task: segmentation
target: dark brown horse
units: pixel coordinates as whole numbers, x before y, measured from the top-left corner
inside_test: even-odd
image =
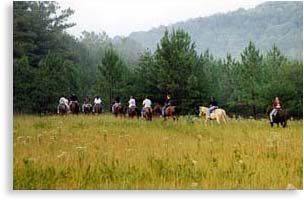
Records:
[[[130,109],[129,107],[127,111],[129,118],[135,118],[133,117],[138,116],[137,113],[138,115],[137,108],[135,106],[132,106]]]
[[[177,107],[175,106],[168,106],[165,110],[165,116],[164,120],[165,120],[170,117],[172,117],[174,121],[177,120],[178,120]]]
[[[143,117],[147,120],[152,121],[152,108],[143,108]]]
[[[67,106],[64,104],[60,104],[59,107],[59,114],[64,115],[66,115],[68,111]]]
[[[84,104],[83,109],[85,114],[90,114],[92,110],[92,105],[90,104]]]
[[[79,109],[80,111],[78,102],[72,101],[70,104],[70,110],[72,114],[77,114],[78,116],[79,113]]]
[[[99,114],[103,113],[102,112],[102,105],[100,104],[95,104],[94,107],[94,113]]]
[[[153,108],[153,115],[161,116],[162,112],[162,106],[160,104],[156,104]]]
[[[123,116],[124,112],[123,106],[120,104],[114,104],[113,107],[113,113],[115,116],[116,118],[118,115]]]
[[[273,124],[276,123],[279,128],[279,123],[284,129],[287,125],[287,120],[289,119],[289,115],[287,111],[284,109],[279,109],[276,114],[277,115],[273,116],[273,122],[270,122],[271,127],[273,127]],[[270,119],[270,116],[269,116],[272,109],[272,106],[268,106],[266,110],[266,113],[269,119]]]

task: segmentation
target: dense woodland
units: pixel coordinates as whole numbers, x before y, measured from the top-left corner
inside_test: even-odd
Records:
[[[65,31],[75,25],[68,22],[69,17],[75,12],[69,9],[62,11],[56,2],[14,2],[13,25],[13,64],[14,82],[13,86],[14,100],[14,113],[54,113],[61,95],[69,97],[73,92],[82,100],[87,95],[92,96],[101,96],[108,111],[114,96],[120,96],[125,104],[131,94],[135,96],[139,104],[143,99],[148,94],[154,103],[158,102],[163,103],[167,93],[171,94],[176,105],[180,107],[182,114],[196,114],[199,105],[207,105],[211,96],[215,96],[221,107],[227,110],[230,117],[234,114],[258,116],[265,115],[265,108],[270,104],[275,96],[279,96],[290,114],[295,117],[302,117],[303,93],[302,61],[288,59],[275,44],[275,39],[272,47],[263,55],[255,45],[255,41],[247,41],[247,45],[242,51],[238,60],[228,52],[224,58],[213,57],[212,51],[205,50],[202,54],[196,50],[196,44],[183,28],[167,29],[164,33],[153,51],[147,49],[139,55],[131,55],[126,48],[130,40],[115,42],[104,33],[83,32],[81,38],[76,38]],[[203,40],[199,43],[209,42]]]

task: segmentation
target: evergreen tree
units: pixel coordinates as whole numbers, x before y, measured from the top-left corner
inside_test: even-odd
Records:
[[[254,44],[250,40],[249,44],[241,54],[242,66],[241,73],[241,78],[243,97],[242,97],[247,103],[248,104],[252,106],[252,112],[254,117],[256,118],[257,116],[257,106],[259,94],[259,87],[261,83],[262,61],[263,57],[260,55],[259,50],[256,49]]]
[[[99,65],[99,70],[104,81],[102,85],[103,90],[106,91],[108,98],[109,103],[113,102],[114,96],[120,95],[121,90],[124,85],[123,84],[123,76],[126,71],[125,70],[125,66],[115,50],[114,51],[113,47],[109,47],[105,52],[104,55],[101,60],[103,65]]]
[[[197,55],[195,49],[195,44],[191,40],[189,34],[179,28],[177,31],[173,30],[170,35],[168,31],[165,31],[164,35],[157,46],[157,49],[155,53],[155,72],[159,82],[157,86],[160,92],[160,93],[164,98],[167,93],[170,93],[177,104],[184,110],[186,110],[185,103],[189,100],[182,100],[188,94],[187,88],[188,80],[192,73],[197,60]]]

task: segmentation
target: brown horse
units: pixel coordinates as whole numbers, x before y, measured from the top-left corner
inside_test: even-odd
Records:
[[[165,110],[165,116],[164,120],[165,120],[170,117],[172,117],[174,121],[177,120],[178,120],[177,107],[175,106],[168,106]]]
[[[152,110],[153,115],[160,116],[161,116],[162,112],[162,106],[160,104],[156,104],[153,108],[153,112]]]
[[[135,106],[130,107],[132,108],[128,108],[127,112],[129,117],[131,118],[135,118],[133,117],[137,116],[137,110]]]
[[[113,113],[115,116],[116,118],[118,115],[123,116],[124,113],[123,106],[120,104],[115,103],[113,106]]]
[[[78,102],[72,101],[70,104],[70,110],[72,114],[77,114],[78,116],[79,112],[79,106]]]
[[[92,105],[90,104],[84,104],[83,109],[85,114],[90,114],[92,110]]]
[[[102,105],[100,104],[95,104],[94,107],[94,113],[99,114],[103,113],[102,112]]]
[[[273,127],[273,124],[276,123],[279,128],[279,123],[284,129],[287,125],[287,120],[289,119],[289,115],[287,111],[283,109],[279,109],[276,114],[277,115],[273,116],[273,122],[270,122],[271,127]],[[272,110],[272,106],[269,105],[266,110],[266,113],[269,119],[270,119],[270,113]]]
[[[143,108],[143,117],[147,120],[152,121],[152,108]]]
[[[60,104],[59,107],[59,114],[64,115],[66,115],[68,111],[67,106],[64,104]]]

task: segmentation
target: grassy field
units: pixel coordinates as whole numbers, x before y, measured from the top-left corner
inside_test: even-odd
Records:
[[[116,118],[110,115],[94,116],[59,116],[41,117],[25,115],[14,115],[13,146],[14,150],[13,169],[13,189],[20,189],[270,189],[303,188],[302,155],[302,121],[294,121],[288,122],[288,128],[271,128],[266,120],[230,120],[227,125],[218,125],[214,122],[207,125],[201,120],[194,118],[182,118],[177,122],[155,119],[151,122],[136,119]]]

